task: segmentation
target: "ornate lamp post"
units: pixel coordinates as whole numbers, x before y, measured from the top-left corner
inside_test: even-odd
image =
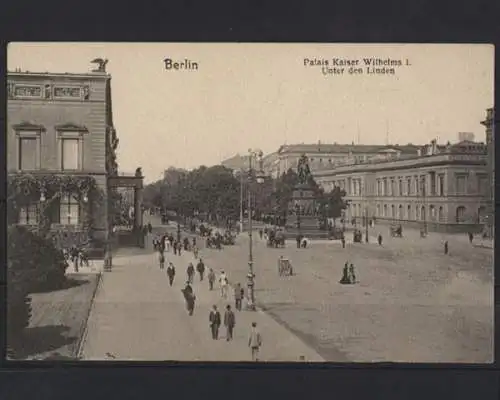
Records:
[[[249,268],[247,276],[248,297],[247,300],[247,309],[251,311],[256,311],[255,302],[255,295],[254,291],[255,287],[255,280],[254,282],[255,275],[253,269],[253,249],[252,226],[252,200],[250,186],[248,184],[248,221],[249,249],[248,266]],[[251,180],[253,169],[252,162],[255,157],[258,157],[259,165],[259,169],[256,174],[256,181],[260,184],[264,182],[262,167],[262,158],[263,154],[262,151],[249,149],[249,161],[248,180]]]
[[[240,215],[239,228],[240,234],[243,233],[243,192],[244,188],[243,179],[243,171],[240,171]]]
[[[301,236],[301,206],[298,201],[295,204],[295,208],[297,219],[297,223],[298,235]]]

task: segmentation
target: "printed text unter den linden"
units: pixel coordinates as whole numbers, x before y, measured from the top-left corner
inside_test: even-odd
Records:
[[[325,75],[341,75],[345,74],[354,75],[394,75],[397,68],[409,66],[411,65],[408,59],[392,58],[379,58],[375,57],[357,58],[347,58],[335,57],[330,59],[318,58],[304,58],[303,63],[305,67],[321,67],[321,72]]]

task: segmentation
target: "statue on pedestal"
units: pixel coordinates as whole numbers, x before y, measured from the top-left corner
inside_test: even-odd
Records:
[[[310,167],[309,169],[308,161],[308,157],[304,154],[303,153],[298,162],[297,173],[298,173],[299,183],[302,184],[306,184],[308,183],[311,176]]]

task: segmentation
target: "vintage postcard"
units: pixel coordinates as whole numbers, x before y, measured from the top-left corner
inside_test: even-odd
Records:
[[[11,43],[8,48],[7,106],[8,220],[8,357],[15,360],[204,361],[263,362],[378,362],[487,363],[493,362],[494,124],[494,47],[489,45],[401,44]]]

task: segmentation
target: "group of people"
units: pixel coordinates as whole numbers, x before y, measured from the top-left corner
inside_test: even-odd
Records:
[[[340,281],[341,284],[353,284],[357,282],[353,264],[351,262],[350,266],[348,261],[346,261],[345,265],[344,265],[342,277]]]
[[[198,273],[200,283],[205,280],[206,267],[202,257],[198,259],[198,255],[195,238],[193,238],[193,247],[186,246],[186,238],[183,243],[182,248],[186,250],[192,249],[194,257],[197,261],[196,266],[191,262],[189,262],[186,270],[187,279],[185,285],[181,290],[184,297],[187,311],[190,317],[194,314],[196,299],[196,295],[193,288],[196,272]],[[209,323],[211,335],[213,340],[218,340],[220,327],[223,324],[226,329],[225,341],[231,341],[236,323],[236,316],[230,304],[227,303],[223,318],[215,304],[209,314]],[[180,255],[180,251],[175,248],[181,242],[174,239],[172,235],[163,234],[155,243],[155,248],[158,252],[159,266],[161,270],[165,269],[166,262],[165,251],[169,251],[170,243],[174,253]],[[257,330],[257,325],[254,321],[249,336],[248,345],[251,351],[253,361],[258,361],[258,357],[259,349],[262,343],[261,333]],[[227,300],[230,288],[229,281],[227,274],[222,269],[218,279],[221,299]],[[234,309],[238,311],[242,311],[242,301],[245,294],[240,282],[234,285]],[[173,263],[169,261],[166,270],[170,286],[173,285],[176,274],[176,269]],[[216,281],[216,275],[213,269],[209,267],[207,276],[208,286],[210,291],[214,290],[214,285]]]

